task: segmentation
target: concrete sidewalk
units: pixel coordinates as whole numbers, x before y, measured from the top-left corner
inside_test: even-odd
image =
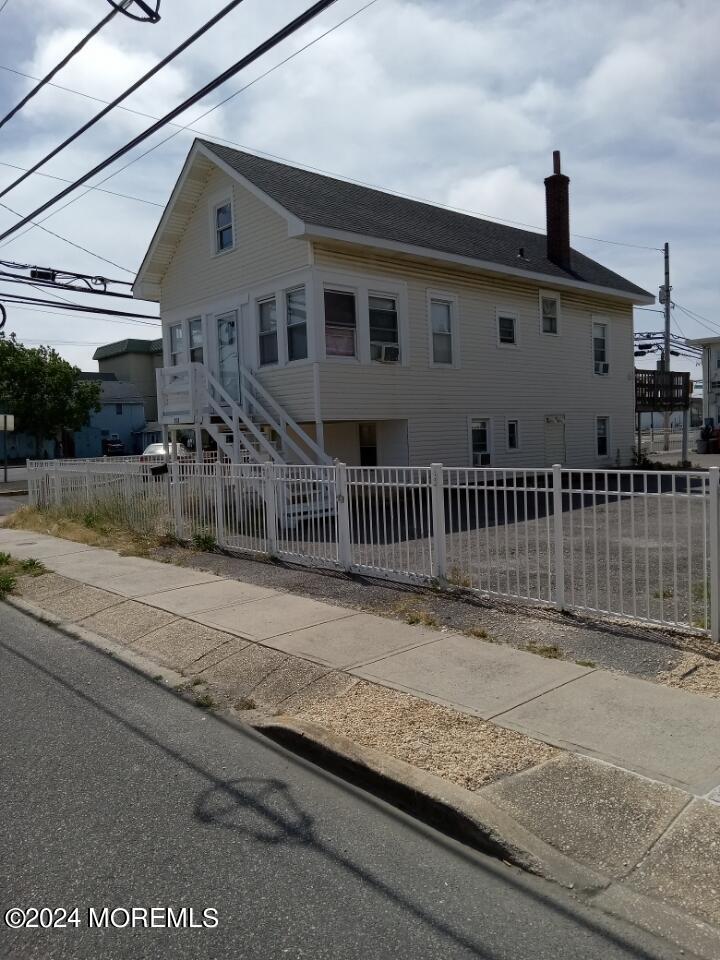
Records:
[[[656,684],[559,660],[552,660],[471,637],[410,625],[258,586],[139,558],[121,557],[114,552],[20,530],[0,529],[0,547],[18,558],[40,558],[50,570],[85,585],[70,596],[60,591],[54,605],[59,614],[69,605],[81,608],[87,617],[103,620],[104,592],[141,603],[151,624],[164,625],[179,616],[248,642],[419,696],[523,733],[531,737],[680,788],[696,796],[720,800],[720,702]],[[118,624],[130,631],[131,623],[121,617]]]
[[[0,528],[0,549],[18,559],[37,558],[52,572],[36,578],[22,576],[21,597],[59,623],[76,626],[185,677],[184,683],[219,694],[224,703],[238,704],[244,699],[293,715],[293,705],[315,696],[337,705],[365,680],[389,696],[394,689],[453,709],[568,751],[549,758],[536,755],[548,749],[535,743],[536,756],[469,794],[539,841],[593,873],[587,892],[599,907],[628,916],[714,960],[720,953],[720,860],[713,854],[720,844],[720,701],[570,662],[549,659],[463,634],[411,625],[261,586],[30,532]],[[452,785],[439,780],[439,794],[444,797]],[[404,729],[403,737],[425,736]]]

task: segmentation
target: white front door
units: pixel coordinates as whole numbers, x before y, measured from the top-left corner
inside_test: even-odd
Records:
[[[239,365],[240,361],[239,348],[239,331],[237,311],[231,311],[216,317],[217,327],[218,369],[217,378],[228,394],[235,400],[240,402],[240,388]]]
[[[545,418],[544,438],[545,456],[545,466],[551,466],[558,463],[564,464],[566,457],[565,424],[565,415],[547,415]]]

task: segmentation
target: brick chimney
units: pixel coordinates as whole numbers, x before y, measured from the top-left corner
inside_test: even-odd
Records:
[[[546,200],[547,246],[547,255],[549,260],[566,270],[570,270],[569,191],[569,177],[561,173],[560,151],[556,149],[553,153],[553,175],[545,178]]]

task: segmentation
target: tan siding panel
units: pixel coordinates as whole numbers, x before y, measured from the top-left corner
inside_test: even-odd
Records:
[[[309,265],[310,246],[305,240],[287,237],[287,223],[282,217],[220,170],[215,170],[208,179],[195,205],[193,214],[175,249],[170,265],[162,280],[161,310],[181,307],[229,293],[251,284]],[[211,208],[224,192],[232,193],[235,231],[235,249],[217,256],[212,254]],[[169,228],[171,232],[175,221],[173,216]]]
[[[467,270],[314,244],[316,266],[407,281],[410,342],[409,366],[364,365],[326,361],[321,364],[321,400],[324,419],[371,420],[394,418],[407,419],[410,464],[438,461],[453,465],[468,465],[468,416],[486,416],[492,420],[493,465],[515,467],[545,465],[544,416],[560,414],[566,415],[566,464],[574,466],[612,466],[618,449],[623,465],[629,463],[632,454],[634,411],[632,306],[608,297],[561,291],[562,312],[560,337],[540,333],[537,282],[487,277]],[[458,297],[460,365],[458,369],[430,367],[427,304],[428,288],[452,292]],[[610,375],[602,378],[593,374],[591,339],[593,313],[606,318],[609,325]],[[496,308],[512,309],[518,316],[519,345],[514,349],[497,346]],[[611,456],[604,461],[595,460],[595,416],[611,417]],[[506,418],[520,420],[521,449],[515,453],[506,450]]]

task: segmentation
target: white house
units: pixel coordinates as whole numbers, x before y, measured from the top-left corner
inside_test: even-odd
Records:
[[[542,467],[556,462],[592,468],[631,461],[634,418],[633,304],[652,304],[653,296],[569,246],[568,184],[556,152],[554,174],[546,179],[548,237],[317,174],[203,140],[195,140],[134,284],[135,295],[160,302],[165,360],[158,374],[158,419],[167,426],[206,432],[230,458],[283,462],[331,462],[334,457],[350,464]]]
[[[720,422],[720,336],[697,339],[689,342],[703,349],[702,365],[703,418],[712,418],[716,427]]]

